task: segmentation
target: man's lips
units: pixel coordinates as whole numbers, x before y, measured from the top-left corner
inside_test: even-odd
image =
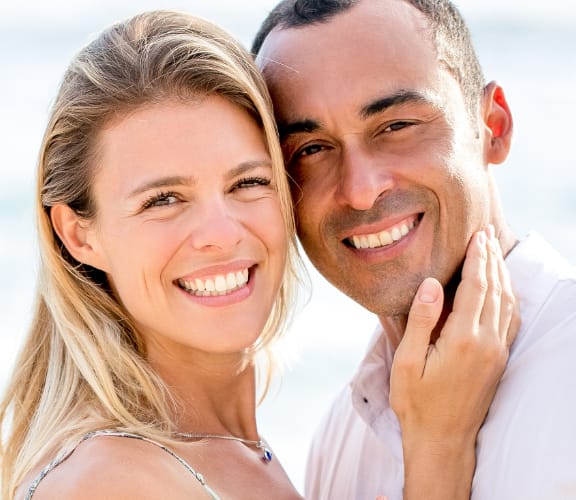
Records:
[[[386,247],[400,240],[417,226],[423,214],[414,214],[388,227],[384,230],[373,233],[366,233],[349,236],[343,242],[348,246],[358,249],[370,249]]]

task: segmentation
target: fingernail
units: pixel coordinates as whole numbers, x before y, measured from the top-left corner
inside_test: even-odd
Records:
[[[486,233],[482,231],[481,231],[477,233],[477,241],[481,248],[485,247],[486,243]]]
[[[437,282],[433,279],[427,278],[421,285],[418,291],[418,298],[421,302],[426,303],[433,303],[438,300],[439,292],[439,286]]]
[[[487,231],[489,239],[494,239],[495,237],[495,229],[493,225],[491,224],[489,224],[487,228]]]

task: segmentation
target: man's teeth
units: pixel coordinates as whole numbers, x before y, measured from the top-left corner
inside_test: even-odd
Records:
[[[400,240],[404,236],[409,233],[411,229],[415,226],[415,221],[410,222],[406,222],[394,227],[390,230],[367,235],[353,236],[351,240],[353,246],[359,249],[376,248],[389,245],[396,241]]]
[[[235,272],[231,272],[224,275],[216,275],[210,278],[204,279],[196,278],[193,280],[186,280],[182,279],[178,280],[179,285],[191,294],[198,296],[218,296],[225,295],[243,286],[248,282],[249,274],[248,268],[243,270]]]

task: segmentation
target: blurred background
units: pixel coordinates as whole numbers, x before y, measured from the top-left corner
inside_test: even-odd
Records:
[[[4,384],[30,319],[37,263],[32,205],[35,163],[50,105],[69,59],[105,25],[143,10],[169,8],[188,11],[219,23],[248,46],[259,25],[276,1],[272,0],[141,1],[89,0],[3,0],[0,6],[0,138],[0,389]],[[462,0],[457,3],[469,23],[488,80],[496,79],[505,89],[515,120],[515,137],[512,154],[505,165],[494,166],[509,222],[519,237],[535,228],[572,262],[576,264],[576,161],[574,152],[576,128],[576,3],[566,0],[528,3],[521,0]],[[260,409],[260,427],[296,485],[302,491],[307,446],[314,429],[333,397],[352,376],[377,320],[331,288],[312,270],[312,299],[298,316],[285,342],[289,368]]]

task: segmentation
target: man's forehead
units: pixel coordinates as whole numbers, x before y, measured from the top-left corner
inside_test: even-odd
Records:
[[[307,50],[307,36],[310,26],[292,28],[276,27],[271,31],[264,41],[255,61],[260,70],[266,74],[280,70],[291,72],[296,72],[298,71],[294,64],[289,64],[289,61],[299,54],[306,58]]]
[[[386,53],[409,50],[416,40],[420,41],[425,40],[433,48],[428,22],[423,14],[407,2],[396,0],[383,0],[376,2],[370,0],[339,13],[325,21],[294,27],[277,26],[268,34],[256,58],[256,62],[263,72],[281,70],[285,77],[287,72],[297,72],[309,60],[314,61],[319,50],[323,57],[337,57],[349,52],[351,58],[355,53],[370,50]]]

